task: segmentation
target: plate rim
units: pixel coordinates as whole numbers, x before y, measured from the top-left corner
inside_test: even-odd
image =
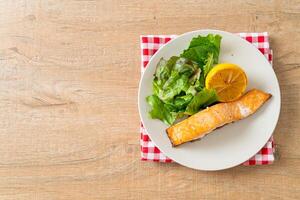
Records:
[[[195,167],[185,163],[184,164],[176,161],[176,159],[172,158],[174,157],[169,155],[159,148],[155,141],[152,138],[145,125],[141,112],[140,97],[141,91],[141,87],[145,73],[149,68],[150,67],[145,67],[144,73],[140,73],[143,75],[140,78],[138,92],[138,105],[139,115],[140,119],[143,124],[146,131],[147,131],[148,135],[153,143],[163,154],[171,159],[175,162],[181,165],[192,169],[206,171],[216,171],[228,169],[239,165],[247,161],[248,160],[264,147],[264,146],[268,140],[272,135],[277,126],[281,110],[281,94],[279,82],[276,74],[274,70],[274,69],[270,63],[260,51],[251,43],[237,35],[233,33],[221,30],[213,29],[197,29],[199,30],[190,31],[176,36],[175,38],[168,42],[164,44],[159,48],[155,54],[158,55],[158,54],[165,46],[169,45],[174,42],[179,38],[183,37],[186,35],[193,34],[199,32],[199,36],[200,34],[204,34],[200,32],[218,32],[231,35],[232,36],[242,41],[248,45],[249,46],[256,51],[260,53],[267,62],[268,65],[272,70],[274,74],[276,81],[278,90],[278,97],[279,99],[276,119],[274,120],[274,124],[271,131],[270,136],[261,146],[256,153],[255,153],[248,158],[236,164],[225,167],[205,168]],[[151,63],[155,56],[154,54],[149,60],[147,64],[147,66]]]

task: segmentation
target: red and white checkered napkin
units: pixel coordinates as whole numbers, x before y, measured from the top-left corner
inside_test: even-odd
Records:
[[[152,55],[163,45],[169,41],[176,37],[176,35],[145,35],[141,37],[141,72],[143,73]],[[141,137],[141,160],[149,160],[161,162],[172,162],[172,160],[164,155],[154,144],[150,139],[142,123],[140,127]],[[267,31],[262,33],[238,33],[237,35],[251,43],[268,59],[272,65],[272,50],[270,50],[268,36]],[[247,161],[242,164],[245,165],[262,165],[269,164],[273,163],[274,159],[274,151],[275,153],[273,135],[263,148],[255,155]]]

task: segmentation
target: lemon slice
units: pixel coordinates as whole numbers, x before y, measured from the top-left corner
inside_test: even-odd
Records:
[[[217,93],[220,102],[226,102],[233,101],[239,98],[244,92],[247,86],[247,77],[244,71],[238,66],[234,64],[227,63],[223,63],[215,66],[208,74],[205,81],[206,88],[211,89],[215,89]]]

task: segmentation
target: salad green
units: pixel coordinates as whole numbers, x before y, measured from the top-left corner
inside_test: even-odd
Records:
[[[146,100],[152,109],[149,113],[150,117],[154,119],[159,119],[169,125],[173,124],[175,120],[187,116],[192,115],[204,108],[218,101],[216,92],[205,88],[205,78],[208,73],[218,61],[220,49],[221,37],[220,35],[209,34],[206,36],[197,36],[192,39],[188,48],[182,52],[180,56],[173,56],[167,60],[162,58],[157,65],[153,82],[153,95],[147,97]]]

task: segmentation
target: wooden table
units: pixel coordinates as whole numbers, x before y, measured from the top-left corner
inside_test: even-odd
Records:
[[[231,1],[144,1],[130,0],[126,1],[62,0],[0,0],[0,110],[0,199],[84,200],[93,199],[266,199],[300,199],[300,77],[300,1],[245,1],[241,0]],[[140,61],[139,34],[179,34],[189,31],[204,28],[218,29],[235,32],[268,31],[271,37],[271,45],[274,51],[274,68],[279,79],[282,95],[282,108],[279,122],[275,131],[275,138],[277,145],[277,160],[273,165],[248,167],[241,166],[219,172],[208,172],[192,170],[174,163],[170,164],[147,162],[140,161],[139,130],[139,119],[137,107],[137,93],[140,74]]]

